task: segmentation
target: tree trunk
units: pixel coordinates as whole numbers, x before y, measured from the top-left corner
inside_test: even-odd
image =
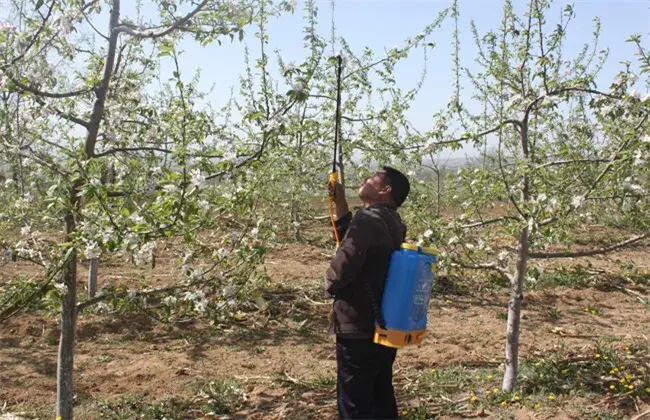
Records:
[[[511,292],[506,333],[505,369],[502,387],[503,391],[510,392],[514,390],[517,384],[518,368],[519,340],[522,302],[523,302],[523,288],[529,254],[529,240],[532,227],[528,220],[526,226],[520,231],[518,243],[518,250],[515,275],[511,280]],[[527,162],[530,154],[528,139],[528,122],[525,118],[520,125],[520,136],[522,153]],[[521,202],[527,204],[531,197],[531,183],[529,173],[527,169],[522,176]]]
[[[88,297],[93,298],[97,291],[97,280],[98,274],[99,262],[98,258],[91,258],[90,263],[88,279]]]
[[[527,225],[520,233],[519,239],[516,274],[511,278],[511,294],[510,298],[506,334],[505,365],[505,371],[502,386],[503,391],[510,392],[515,389],[517,383],[518,367],[519,341],[521,314],[521,310],[523,299],[523,287],[528,259],[529,228]]]
[[[66,262],[63,274],[64,293],[62,297],[61,312],[61,330],[58,359],[57,390],[57,418],[64,420],[72,420],[73,416],[73,365],[76,318],[76,252],[73,248]],[[73,240],[72,236],[76,227],[73,213],[69,212],[65,217],[66,227],[66,242],[70,243]],[[72,200],[76,201],[76,188],[73,188]]]

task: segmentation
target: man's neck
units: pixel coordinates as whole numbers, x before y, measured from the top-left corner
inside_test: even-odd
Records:
[[[365,202],[363,203],[365,208],[369,208],[369,207],[377,205],[381,205],[389,207],[397,207],[391,202],[377,201],[373,201],[367,202],[363,201]]]

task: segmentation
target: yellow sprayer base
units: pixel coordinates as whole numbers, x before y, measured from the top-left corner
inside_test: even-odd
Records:
[[[390,329],[383,329],[377,325],[375,326],[374,343],[388,347],[399,349],[405,346],[417,344],[421,343],[424,337],[427,333],[427,330],[420,330],[408,332]]]

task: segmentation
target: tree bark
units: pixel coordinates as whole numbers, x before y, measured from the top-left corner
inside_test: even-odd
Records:
[[[61,332],[59,346],[57,381],[57,419],[72,420],[73,416],[73,367],[76,318],[76,250],[72,249],[71,254],[67,256],[69,248],[64,251],[68,259],[65,263],[65,267],[63,271],[63,282],[65,286],[61,306]],[[71,211],[65,216],[66,230],[66,242],[70,243],[69,247],[73,247],[72,242],[76,224],[73,212]],[[73,208],[76,207],[76,196],[77,190],[76,185],[71,188],[71,199],[73,203]]]
[[[91,258],[90,263],[88,279],[88,298],[93,298],[97,291],[97,282],[99,263],[99,258]]]
[[[527,226],[520,232],[518,250],[516,274],[511,278],[511,294],[510,298],[506,334],[505,365],[505,371],[503,379],[502,388],[505,392],[510,392],[515,389],[517,383],[518,367],[519,341],[521,314],[521,310],[523,299],[523,287],[528,259],[529,235],[529,227]]]
[[[529,256],[529,241],[532,227],[530,222],[526,219],[527,225],[520,230],[518,242],[518,250],[515,275],[511,278],[511,291],[506,332],[505,369],[502,386],[503,391],[510,392],[515,389],[517,382],[521,310],[523,299],[523,288]],[[528,138],[528,120],[524,119],[520,125],[521,130],[520,135],[522,154],[528,165],[530,153]],[[531,179],[527,168],[522,177],[521,203],[528,203],[531,198]]]

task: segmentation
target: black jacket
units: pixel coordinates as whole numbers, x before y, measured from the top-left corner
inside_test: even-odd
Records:
[[[324,285],[326,297],[334,297],[330,321],[329,334],[373,335],[375,316],[379,310],[392,251],[400,248],[406,234],[406,228],[395,208],[384,205],[374,205],[358,211],[354,216],[350,213],[340,218],[336,223],[341,243],[326,272]]]

